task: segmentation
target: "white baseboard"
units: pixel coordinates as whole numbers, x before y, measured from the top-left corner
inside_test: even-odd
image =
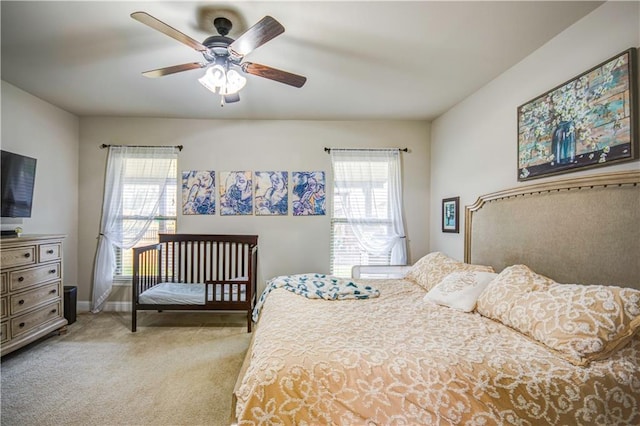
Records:
[[[107,302],[104,307],[103,311],[114,312],[131,312],[131,302]],[[90,307],[91,303],[88,301],[77,301],[77,308],[78,312],[86,313],[90,311]]]

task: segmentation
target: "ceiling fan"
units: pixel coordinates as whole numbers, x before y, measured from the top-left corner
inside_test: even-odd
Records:
[[[244,87],[246,80],[238,71],[272,80],[299,88],[305,84],[306,77],[280,70],[264,65],[243,61],[244,57],[257,48],[284,32],[284,28],[277,20],[267,15],[234,40],[226,36],[232,28],[232,22],[225,17],[218,17],[214,19],[214,26],[219,34],[208,37],[201,43],[145,12],[139,11],[131,14],[132,18],[188,46],[201,53],[204,58],[204,62],[193,62],[147,71],[142,73],[145,77],[154,78],[195,69],[207,68],[205,74],[199,80],[202,85],[213,92],[221,95],[221,107],[226,103],[238,102],[240,98],[238,92]]]

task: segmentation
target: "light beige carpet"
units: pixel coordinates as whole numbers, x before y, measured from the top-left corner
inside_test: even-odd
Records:
[[[139,314],[138,332],[130,332],[130,313],[81,314],[64,335],[47,338],[3,357],[1,367],[0,423],[4,426],[24,425],[228,425],[231,412],[231,394],[251,337],[246,331],[245,315],[228,314],[152,312]]]

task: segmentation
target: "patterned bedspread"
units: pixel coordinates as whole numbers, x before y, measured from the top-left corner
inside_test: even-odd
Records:
[[[330,301],[305,298],[283,289],[276,289],[266,298],[248,358],[249,363],[236,391],[238,424],[441,425],[449,424],[482,425],[516,424],[527,425],[551,424],[618,425],[640,424],[640,338],[637,334],[631,343],[606,360],[593,362],[587,367],[577,367],[563,360],[544,347],[509,328],[474,313],[466,313],[424,302],[424,290],[410,282],[399,280],[375,280],[370,284],[380,290],[380,297],[363,300]]]

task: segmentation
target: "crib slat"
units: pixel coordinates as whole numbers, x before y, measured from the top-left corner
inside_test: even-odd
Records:
[[[196,269],[197,265],[195,261],[196,254],[197,248],[197,242],[191,242],[190,245],[190,250],[191,254],[188,258],[187,266],[187,270],[191,272],[191,275],[187,282],[195,282],[197,273]]]
[[[185,257],[186,256],[183,256],[184,247],[186,243],[182,242],[178,242],[178,255],[179,259],[180,259],[178,263],[177,276],[176,278],[177,282],[183,282],[183,270],[186,268],[183,268],[183,264]]]
[[[198,257],[198,265],[199,263],[198,271],[198,282],[205,282],[206,280],[207,257],[206,252],[207,254],[207,244],[203,242],[199,242],[200,251]]]
[[[216,261],[217,251],[217,247],[212,241],[210,244],[210,251],[211,249],[210,255],[209,276],[209,280],[214,280],[216,279],[214,267],[217,263]]]
[[[224,280],[229,278],[229,265],[230,261],[228,259],[230,256],[231,247],[231,243],[228,242],[224,244],[223,257],[221,268],[222,268],[222,274],[220,280]]]
[[[220,257],[221,253],[220,246],[221,248],[221,244],[218,240],[218,242],[216,242],[216,260],[215,265],[216,263],[216,271],[214,277],[211,277],[215,280],[219,280],[220,278]]]

